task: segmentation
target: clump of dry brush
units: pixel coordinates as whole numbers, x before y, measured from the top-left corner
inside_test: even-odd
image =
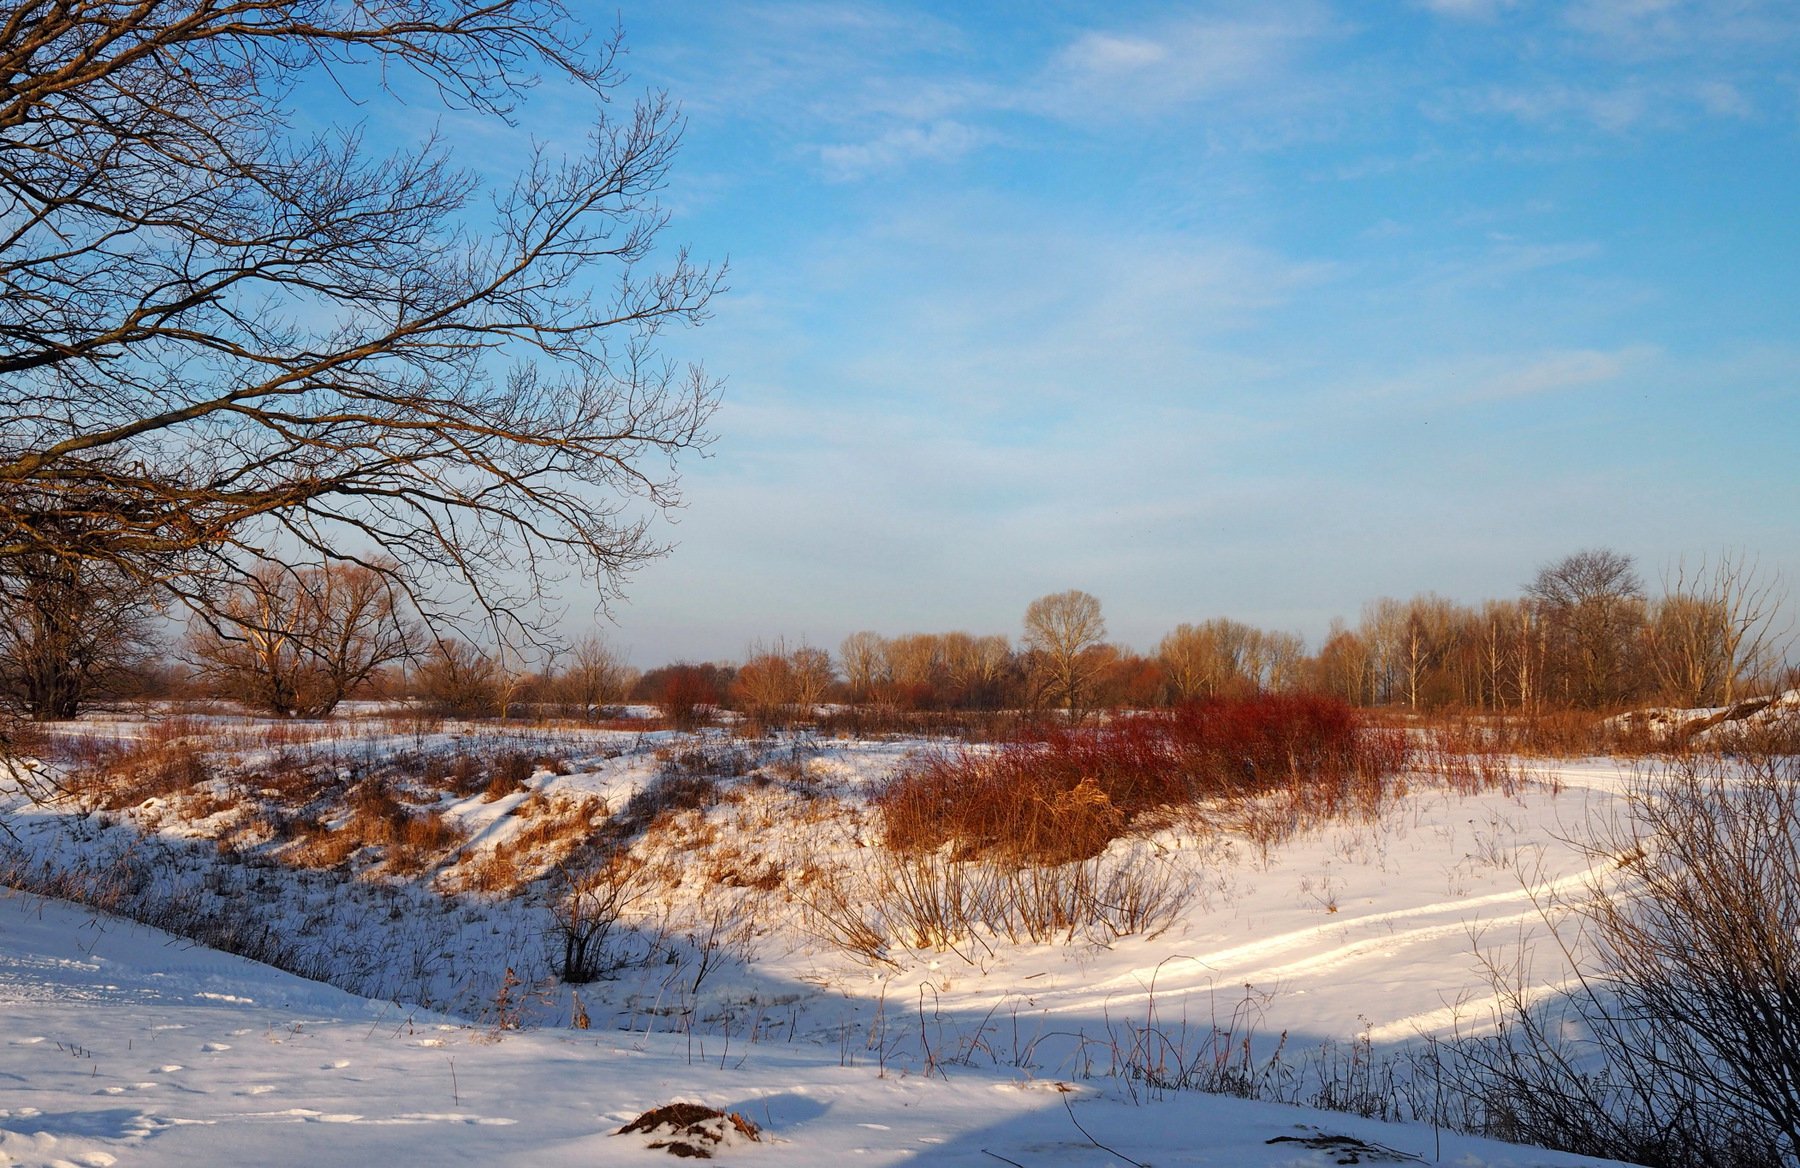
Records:
[[[1600,873],[1574,895],[1539,904],[1574,979],[1566,994],[1534,1001],[1519,969],[1490,960],[1502,1007],[1498,1031],[1456,1043],[1458,1085],[1475,1101],[1476,1127],[1499,1137],[1634,1163],[1699,1168],[1772,1168],[1800,1163],[1800,892],[1800,755],[1768,751],[1712,752],[1647,760],[1636,767],[1620,815],[1577,840]]]
[[[1407,748],[1401,732],[1366,728],[1346,703],[1317,695],[1262,694],[1253,697],[1189,703],[1169,711],[1130,715],[1099,726],[1038,729],[992,748],[957,747],[923,754],[889,783],[876,800],[887,844],[901,851],[918,852],[950,845],[955,854],[1055,863],[1077,861],[1098,855],[1148,813],[1245,801],[1278,793],[1288,796],[1304,818],[1371,813],[1379,808],[1388,780],[1407,764]]]

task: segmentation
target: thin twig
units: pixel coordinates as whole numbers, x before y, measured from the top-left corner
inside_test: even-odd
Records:
[[[1077,1129],[1092,1145],[1098,1149],[1118,1157],[1136,1168],[1151,1168],[1146,1164],[1135,1160],[1114,1148],[1101,1143],[1096,1139],[1080,1124],[1073,1111],[1068,1095],[1064,1093],[1062,1100],[1072,1122]]]

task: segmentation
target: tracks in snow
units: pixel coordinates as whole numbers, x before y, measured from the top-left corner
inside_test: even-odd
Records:
[[[1303,991],[1315,980],[1327,978],[1335,988],[1347,982],[1367,983],[1372,993],[1405,992],[1430,992],[1434,987],[1406,984],[1403,977],[1410,966],[1441,967],[1441,945],[1455,937],[1467,942],[1478,930],[1525,929],[1542,919],[1534,901],[1578,891],[1609,865],[1604,861],[1592,868],[1527,887],[1387,911],[1333,914],[1326,922],[1232,946],[1172,957],[1153,967],[1141,968],[1103,982],[1037,997],[1038,1004],[1054,1014],[1091,1011],[1096,997],[1104,997],[1110,1008],[1129,1009],[1198,994],[1209,995],[1221,987],[1253,987],[1259,991]],[[1371,1030],[1372,1038],[1403,1037],[1420,1028],[1436,1029],[1455,1020],[1448,1010],[1433,1009],[1382,1022]],[[1417,962],[1407,959],[1408,949],[1417,953]]]

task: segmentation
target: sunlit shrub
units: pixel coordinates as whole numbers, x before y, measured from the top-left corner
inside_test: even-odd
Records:
[[[1093,727],[1040,729],[1035,735],[986,749],[963,747],[927,752],[901,771],[876,797],[888,846],[907,852],[953,844],[961,854],[996,854],[1051,863],[1096,855],[1149,810],[1297,788],[1305,811],[1329,815],[1378,806],[1385,779],[1406,765],[1405,741],[1397,733],[1363,729],[1350,707],[1335,699],[1311,695],[1259,695],[1240,699],[1215,699]]]

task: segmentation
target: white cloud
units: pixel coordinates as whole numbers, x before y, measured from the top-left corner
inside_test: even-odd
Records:
[[[1499,115],[1534,124],[1582,123],[1611,132],[1627,131],[1644,119],[1652,107],[1650,93],[1638,82],[1627,82],[1611,88],[1602,85],[1576,86],[1558,81],[1531,84],[1495,86],[1479,91],[1465,91],[1450,103],[1463,112]]]
[[[1016,99],[1022,108],[1063,119],[1079,121],[1152,116],[1194,103],[1237,97],[1281,104],[1303,95],[1301,59],[1310,47],[1340,30],[1326,11],[1309,3],[1280,9],[1254,8],[1239,16],[1195,16],[1133,31],[1095,30],[1081,34],[1052,56],[1037,79]]]
[[[1097,76],[1129,74],[1161,66],[1171,56],[1167,44],[1143,38],[1101,33],[1088,33],[1079,38],[1076,43],[1059,53],[1059,63],[1077,72],[1086,72]]]
[[[948,162],[973,151],[990,139],[984,132],[960,122],[946,119],[922,126],[908,126],[892,130],[871,141],[821,147],[819,153],[828,177],[841,181],[897,169],[915,161]]]

